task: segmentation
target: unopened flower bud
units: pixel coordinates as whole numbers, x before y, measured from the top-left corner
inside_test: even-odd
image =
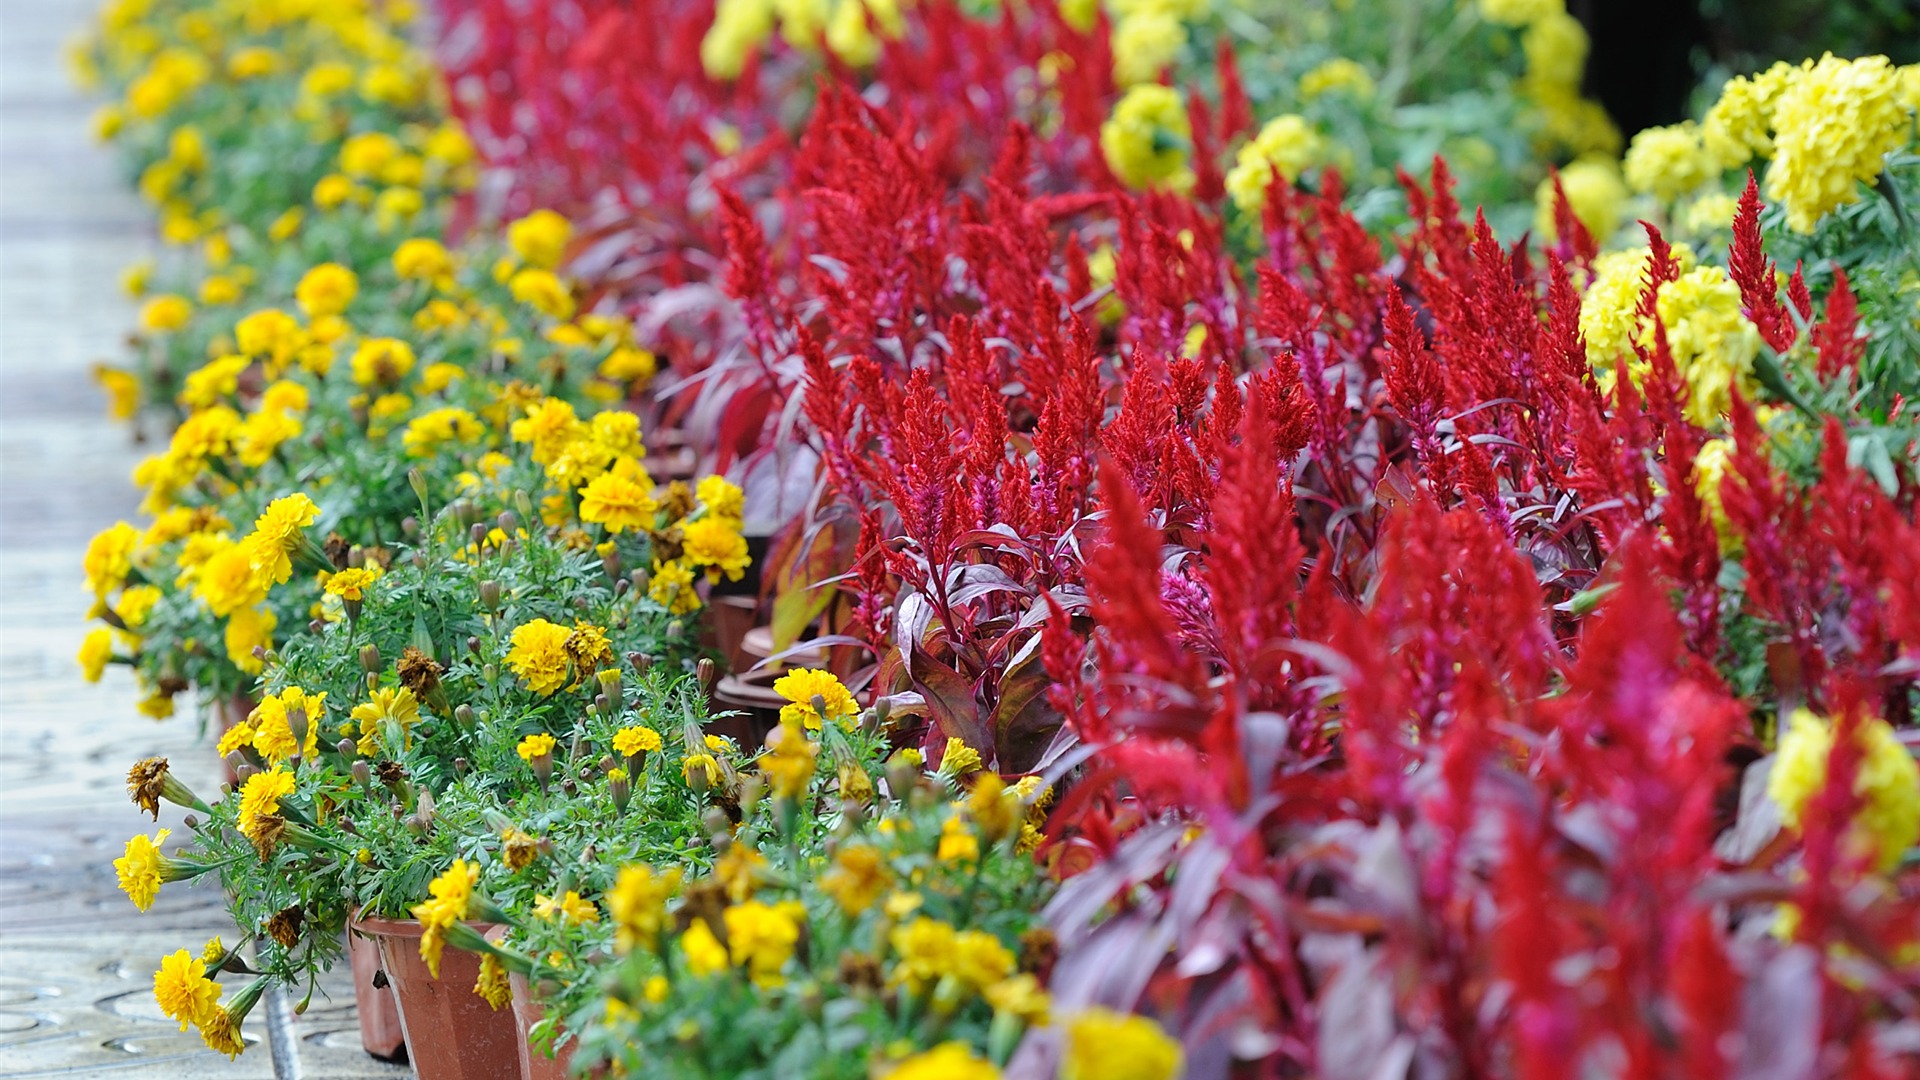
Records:
[[[455,720],[464,727],[471,727],[475,721],[475,715],[471,706],[463,703],[454,709],[453,714]]]
[[[630,589],[630,583],[624,577],[615,582],[614,591],[616,597],[624,597]]]
[[[897,755],[886,764],[886,778],[890,795],[897,799],[904,799],[917,783],[920,776],[919,769]]]
[[[469,527],[468,532],[472,543],[476,545],[483,544],[487,537],[488,531],[484,523],[476,522]]]
[[[308,625],[309,633],[317,636],[324,633],[326,625],[324,620],[316,618],[310,621]]]
[[[674,619],[669,622],[664,631],[665,638],[669,641],[678,642],[685,636],[685,629],[684,622],[679,619]]]
[[[362,669],[369,674],[381,672],[383,666],[379,650],[376,645],[369,643],[361,647],[359,651],[359,658]]]
[[[469,770],[470,766],[468,760],[463,756],[458,756],[452,762],[457,777],[464,778]]]
[[[611,701],[620,700],[622,691],[622,676],[620,670],[616,667],[606,667],[595,673],[601,688],[601,693]]]
[[[354,780],[361,785],[368,785],[371,780],[371,771],[369,763],[363,759],[358,759],[352,762],[350,769]]]
[[[190,829],[198,829],[200,821],[197,815],[189,813],[183,817],[183,824]]]
[[[479,596],[482,607],[489,612],[497,611],[501,597],[501,587],[497,580],[488,579],[479,583]]]
[[[407,475],[409,484],[418,499],[423,503],[427,502],[428,490],[425,476],[421,468],[416,465],[409,469]]]
[[[563,793],[568,796],[571,797],[577,794],[577,784],[572,777],[563,778],[560,786]]]
[[[731,834],[731,821],[723,809],[717,806],[708,808],[703,815],[702,822],[706,832],[712,835]]]
[[[483,665],[482,672],[483,678],[486,682],[491,683],[496,682],[498,675],[497,665],[491,663]]]
[[[626,659],[629,665],[633,667],[637,675],[644,677],[649,672],[653,662],[653,657],[641,652],[634,651],[626,653]]]
[[[530,519],[534,516],[531,496],[524,490],[516,490],[514,494],[514,501],[521,517]],[[517,519],[514,526],[518,525]]]
[[[608,550],[607,554],[603,556],[602,561],[603,569],[612,580],[621,578],[622,563],[619,551],[615,548]]]
[[[710,693],[717,677],[717,666],[711,658],[703,658],[696,664],[696,676],[702,691]],[[820,715],[824,715],[823,708]]]
[[[346,738],[342,738],[335,745],[336,752],[341,756],[345,758],[351,758],[355,755],[357,748],[354,740]]]
[[[512,536],[520,529],[520,517],[511,510],[501,512],[498,516],[496,524],[505,535]]]
[[[617,810],[621,812],[625,811],[631,799],[631,785],[626,772],[620,769],[611,769],[609,773],[609,791]]]
[[[401,527],[403,535],[409,539],[416,539],[420,532],[420,523],[417,517],[410,515],[402,518]]]
[[[471,635],[466,638],[466,646],[471,653],[478,655],[481,649],[481,641],[477,636]]]
[[[348,550],[347,559],[348,567],[355,569],[364,568],[366,561],[366,553],[364,549],[358,546],[353,546]]]
[[[236,780],[242,785],[259,771],[250,763],[242,761],[233,771]]]
[[[610,712],[612,705],[611,701],[607,694],[603,692],[595,696],[594,703],[602,714],[606,714]]]
[[[251,651],[251,655],[255,660],[265,662],[267,655],[266,648],[262,645],[254,645]]]

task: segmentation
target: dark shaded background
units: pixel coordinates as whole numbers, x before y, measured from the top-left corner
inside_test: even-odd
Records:
[[[1899,64],[1920,62],[1920,0],[1569,0],[1568,9],[1587,27],[1593,46],[1588,66],[1586,92],[1601,101],[1627,136],[1648,126],[1677,122],[1691,115],[1690,98],[1702,79],[1716,72],[1733,73],[1760,70],[1776,60],[1798,61],[1830,51],[1846,57],[1883,53]]]

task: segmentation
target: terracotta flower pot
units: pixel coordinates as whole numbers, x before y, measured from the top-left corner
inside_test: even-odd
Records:
[[[518,1034],[520,1071],[521,1080],[567,1080],[575,1044],[571,1041],[557,1048],[557,1053],[551,1056],[529,1044],[529,1032],[545,1015],[544,1007],[533,999],[529,983],[523,975],[514,972],[510,977],[513,1016]]]
[[[379,944],[373,938],[349,932],[348,951],[363,1049],[374,1058],[392,1062],[405,1062],[407,1058],[404,1032],[393,990],[389,982],[383,976],[376,985],[376,976],[382,968]]]
[[[397,1002],[408,1053],[419,1080],[516,1080],[521,1074],[517,1045],[521,1041],[511,1011],[496,1011],[472,990],[479,974],[479,956],[449,947],[442,954],[439,979],[432,977],[418,951],[423,928],[419,921],[361,918],[352,925],[354,930],[378,941],[382,966]]]

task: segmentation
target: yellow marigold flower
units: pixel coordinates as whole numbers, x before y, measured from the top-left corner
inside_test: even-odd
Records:
[[[511,636],[511,647],[506,659],[509,666],[536,694],[549,695],[567,683],[569,658],[565,646],[567,638],[571,632],[568,628],[542,619],[536,619],[516,627]]]
[[[141,381],[130,372],[103,364],[96,364],[92,369],[92,375],[107,395],[109,416],[115,420],[128,420],[138,412],[141,402]]]
[[[281,58],[276,50],[261,46],[250,46],[236,51],[227,58],[227,74],[235,80],[248,80],[267,76],[279,70]]]
[[[993,934],[975,929],[958,933],[954,943],[954,965],[949,973],[977,993],[1008,978],[1015,970],[1015,957]]]
[[[129,523],[121,521],[95,535],[90,541],[83,559],[83,567],[88,585],[98,598],[102,599],[123,584],[132,568],[132,558],[140,539],[140,532]]]
[[[269,239],[276,243],[286,243],[296,234],[304,222],[305,214],[304,208],[295,206],[284,211],[270,223],[267,230]]]
[[[418,100],[420,92],[418,82],[411,73],[395,65],[387,64],[376,64],[368,69],[361,78],[359,88],[361,96],[370,101],[396,106],[404,107]]]
[[[252,841],[260,837],[268,819],[278,815],[280,801],[295,790],[295,777],[290,773],[277,767],[268,771],[255,774],[242,785],[237,820],[238,827]]]
[[[1491,23],[1504,26],[1521,27],[1530,25],[1555,14],[1565,13],[1564,0],[1478,0],[1477,8],[1482,18]]]
[[[375,131],[355,135],[346,140],[342,147],[339,158],[341,171],[350,177],[369,178],[380,176],[390,163],[403,153],[402,147],[393,136],[384,132]]]
[[[87,682],[96,683],[100,681],[107,665],[112,660],[112,641],[111,632],[104,628],[96,628],[86,635],[76,657]]]
[[[1116,178],[1131,188],[1166,188],[1185,191],[1195,179],[1188,163],[1191,146],[1191,127],[1184,103],[1172,88],[1156,84],[1133,86],[1115,107],[1113,114],[1101,126],[1100,143],[1103,156]]]
[[[163,882],[177,879],[169,871],[168,861],[159,849],[171,831],[162,828],[151,838],[138,833],[127,841],[124,855],[113,862],[119,886],[130,898],[138,910],[145,912],[150,908]]]
[[[434,129],[426,141],[422,150],[427,158],[444,166],[457,167],[470,163],[475,155],[473,145],[462,128],[455,122],[449,121]]]
[[[680,942],[686,961],[689,973],[696,977],[706,977],[729,970],[727,951],[712,932],[704,918],[695,917],[681,937]]]
[[[323,210],[331,210],[336,209],[351,200],[358,200],[362,194],[362,189],[346,176],[338,174],[330,174],[317,181],[312,193],[312,200],[315,206]]]
[[[187,298],[174,294],[162,294],[149,299],[142,307],[139,318],[141,327],[149,333],[166,333],[176,331],[184,327],[192,315],[192,304]]]
[[[588,923],[597,923],[601,916],[594,904],[581,898],[577,892],[569,890],[559,899],[544,895],[537,895],[533,914],[541,918]]]
[[[773,795],[777,798],[798,800],[804,797],[814,772],[819,745],[809,740],[798,722],[784,718],[777,729],[777,739],[771,749],[759,759],[760,770],[767,779]]]
[[[230,614],[223,632],[223,642],[230,661],[241,671],[250,675],[258,675],[264,668],[264,662],[254,655],[255,649],[270,649],[273,644],[273,632],[279,620],[272,610],[262,605],[238,608]]]
[[[866,4],[859,0],[837,0],[825,31],[826,46],[843,63],[856,68],[870,67],[880,58],[881,42],[869,27]]]
[[[439,362],[429,365],[421,372],[420,387],[423,393],[437,393],[445,389],[454,382],[466,377],[466,370],[459,365],[445,362]]]
[[[288,687],[276,695],[265,696],[249,718],[254,733],[253,746],[270,765],[277,765],[298,753],[310,758],[317,752],[319,735],[325,716],[325,692],[309,693],[298,687]],[[296,721],[302,734],[297,738],[295,732]]]
[[[305,96],[322,98],[338,95],[353,87],[356,81],[353,69],[344,63],[332,61],[323,61],[310,66],[301,78],[300,91]]]
[[[1302,100],[1311,100],[1327,94],[1345,94],[1359,100],[1371,99],[1375,91],[1375,85],[1371,76],[1361,64],[1344,57],[1335,57],[1318,65],[1301,76],[1299,83],[1299,92]]]
[[[103,142],[111,140],[123,130],[125,122],[125,112],[119,107],[111,104],[102,107],[95,112],[92,123],[92,129],[96,139]]]
[[[358,292],[358,278],[352,271],[337,263],[328,262],[317,265],[306,272],[295,288],[296,301],[310,319],[343,313]]]
[[[971,863],[979,860],[979,839],[959,814],[949,816],[943,825],[935,857],[942,863]]]
[[[922,916],[890,931],[888,941],[898,959],[890,981],[904,985],[916,993],[936,982],[953,968],[958,934],[952,925],[941,921]]]
[[[659,503],[653,498],[649,487],[612,472],[605,472],[581,489],[580,516],[583,521],[603,524],[608,531],[616,534],[631,529],[644,531],[658,513]]]
[[[689,522],[682,529],[682,557],[690,566],[705,567],[709,581],[716,581],[723,572],[729,580],[740,581],[751,560],[746,541],[739,531],[738,523],[720,518],[709,517]]]
[[[1268,190],[1276,170],[1282,182],[1292,184],[1308,168],[1322,157],[1323,140],[1303,117],[1288,113],[1267,122],[1254,139],[1241,148],[1226,179],[1226,186],[1236,205],[1245,213],[1258,213],[1265,204]]]
[[[193,579],[194,593],[215,617],[226,617],[236,610],[263,600],[266,594],[266,580],[254,571],[252,545],[213,537],[199,547],[208,554],[195,571]]]
[[[188,374],[182,385],[179,401],[190,408],[199,409],[210,407],[237,393],[239,376],[252,362],[250,358],[242,355],[230,355],[213,360]]]
[[[360,386],[390,386],[398,384],[414,367],[416,360],[412,346],[402,339],[377,337],[364,340],[357,347],[351,360],[354,381]]]
[[[981,1058],[965,1042],[951,1041],[905,1059],[884,1075],[884,1080],[1000,1080],[1001,1072],[990,1062]]]
[[[653,377],[657,370],[657,361],[654,354],[644,349],[623,346],[614,349],[599,365],[597,370],[600,377],[630,385],[643,385]]]
[[[1702,503],[1708,521],[1714,528],[1722,554],[1729,555],[1736,553],[1740,546],[1740,541],[1732,526],[1724,508],[1722,484],[1732,457],[1733,444],[1727,439],[1714,439],[1705,442],[1697,453],[1693,463],[1695,475],[1695,490]]]
[[[781,709],[780,721],[798,723],[811,730],[819,730],[824,720],[831,719],[850,730],[857,720],[859,709],[852,695],[836,676],[825,670],[800,668],[782,675],[773,685],[773,690],[789,702]],[[815,698],[820,699],[824,706],[815,705]]]
[[[1708,266],[1695,269],[1663,287],[1657,296],[1657,308],[1675,363],[1689,385],[1690,393],[1685,412],[1692,423],[1711,426],[1731,407],[1732,390],[1737,385],[1748,397],[1758,390],[1751,368],[1760,346],[1758,330],[1744,315],[1739,289],[1722,268]]]
[[[835,855],[833,867],[820,877],[820,888],[850,916],[858,916],[873,906],[891,887],[892,875],[883,855],[869,843],[844,844]]]
[[[1859,801],[1848,834],[1850,844],[1873,854],[1880,869],[1889,872],[1920,837],[1920,766],[1883,719],[1868,717],[1855,731],[1862,756],[1852,790]],[[1780,737],[1768,782],[1768,795],[1780,808],[1783,823],[1789,828],[1799,828],[1807,804],[1826,787],[1828,763],[1835,741],[1834,724],[1801,707],[1790,715],[1787,730]]]
[[[1563,10],[1539,19],[1527,27],[1522,37],[1522,47],[1527,60],[1527,79],[1530,85],[1556,87],[1576,94],[1584,75],[1591,40],[1579,21]]]
[[[1143,1017],[1122,1014],[1100,1007],[1091,1007],[1077,1014],[1068,1024],[1061,1080],[1171,1080],[1180,1075],[1184,1057],[1180,1046],[1155,1023]]]
[[[200,301],[206,306],[223,306],[237,302],[242,294],[241,286],[234,278],[221,274],[209,275],[202,283],[199,292]]]
[[[525,418],[514,421],[510,427],[510,435],[515,441],[531,444],[531,456],[536,463],[545,465],[556,459],[566,451],[567,446],[577,439],[583,427],[570,403],[556,398],[547,398],[527,407]]]
[[[950,737],[945,742],[939,772],[954,777],[963,777],[981,769],[984,763],[979,752],[958,738]]]
[[[612,659],[612,648],[603,628],[583,620],[576,620],[575,625],[563,643],[563,648],[572,664],[578,680],[584,680],[592,676],[594,672]]]
[[[473,989],[475,994],[485,1000],[494,1011],[509,1007],[512,997],[510,980],[506,970],[493,954],[485,954],[481,959],[479,972]]]
[[[265,410],[250,417],[235,430],[233,437],[233,449],[242,464],[250,468],[261,468],[281,445],[299,436],[303,429],[299,421],[283,411]]]
[[[679,561],[663,563],[655,560],[648,589],[649,599],[663,607],[672,615],[686,614],[699,609],[701,601],[695,586],[695,577],[691,569]]]
[[[772,33],[774,22],[773,4],[768,0],[720,0],[716,5],[714,22],[700,44],[700,55],[703,68],[708,77],[717,81],[730,81],[739,77],[745,65],[745,61]]]
[[[1176,60],[1187,45],[1188,33],[1184,24],[1170,12],[1150,8],[1132,12],[1119,18],[1112,31],[1113,76],[1116,86],[1127,87],[1154,83],[1165,69]]]
[[[1663,202],[1670,203],[1696,190],[1717,176],[1720,170],[1712,155],[1708,153],[1697,125],[1690,120],[1675,125],[1647,128],[1633,137],[1623,162],[1624,179],[1632,190],[1653,195]]]
[[[188,950],[182,948],[164,958],[154,977],[154,996],[164,1015],[179,1022],[179,1031],[187,1031],[189,1024],[198,1026],[217,1005],[221,994],[218,984],[205,976],[206,962],[192,956]]]
[[[639,947],[652,948],[663,929],[670,925],[672,918],[665,905],[678,892],[682,873],[677,866],[659,874],[643,863],[622,868],[607,896],[608,911],[616,926],[616,948],[623,952]]]
[[[1573,214],[1597,241],[1604,242],[1619,227],[1624,204],[1629,196],[1618,167],[1611,159],[1595,155],[1581,158],[1562,168],[1559,173],[1561,185]],[[1559,239],[1554,223],[1555,195],[1553,182],[1551,176],[1538,185],[1535,194],[1535,231],[1547,240]]]
[[[1755,157],[1771,157],[1774,149],[1771,134],[1774,102],[1802,68],[1782,61],[1774,64],[1768,71],[1752,76],[1736,76],[1727,82],[1702,121],[1703,142],[1723,170],[1743,166]]]
[[[1901,78],[1885,56],[1872,56],[1848,61],[1829,55],[1799,74],[1783,89],[1773,106],[1774,156],[1765,179],[1766,195],[1786,208],[1789,227],[1800,233],[1811,232],[1820,219],[1833,210],[1859,200],[1859,184],[1875,185],[1884,165],[1883,156],[1905,143],[1912,128],[1907,109],[1900,99]]]
[[[516,747],[516,751],[522,760],[530,763],[536,758],[550,756],[555,748],[556,740],[552,735],[544,733],[533,733],[525,736]]]
[[[152,609],[162,597],[161,590],[153,586],[128,586],[113,606],[116,613],[129,628],[138,629],[144,624]]]
[[[758,901],[748,901],[726,908],[723,915],[732,962],[747,969],[754,983],[763,988],[777,987],[785,983],[780,971],[791,957],[798,941],[803,911],[796,902],[769,905]]]
[[[515,300],[556,319],[567,320],[574,313],[575,305],[570,289],[552,272],[536,268],[527,268],[515,272],[509,281],[509,289]]]
[[[522,262],[539,269],[551,270],[559,266],[572,235],[572,225],[565,217],[549,209],[540,209],[509,224],[506,235],[509,245]]]
[[[412,908],[411,914],[425,925],[419,954],[437,980],[448,927],[467,918],[479,877],[479,866],[457,858],[444,873],[429,884],[430,899]]]
[[[996,1013],[1016,1017],[1028,1025],[1042,1027],[1050,1024],[1051,999],[1034,975],[1021,973],[1004,979],[986,988],[983,995]]]
[[[302,492],[272,500],[256,520],[252,556],[255,570],[275,583],[285,583],[292,573],[288,555],[304,541],[304,529],[312,525],[319,515],[319,508]]]
[[[418,699],[409,687],[383,688],[372,691],[367,702],[357,705],[350,711],[350,718],[358,724],[357,752],[364,756],[374,756],[384,747],[391,752],[401,748],[387,745],[384,729],[389,721],[398,727],[403,745],[410,740],[410,730],[420,719]]]
[[[400,185],[386,188],[375,198],[374,211],[376,224],[382,232],[394,232],[421,212],[425,205],[424,197],[418,189],[411,186]]]
[[[223,733],[217,745],[216,754],[223,758],[236,751],[251,745],[257,733],[253,725],[241,721]]]
[[[144,715],[156,720],[169,718],[174,715],[175,709],[172,693],[156,688],[137,703],[137,709]]]
[[[323,583],[325,592],[349,600],[363,600],[365,590],[382,576],[383,570],[377,563],[369,563],[362,567],[345,569],[325,575]]]
[[[647,752],[657,752],[663,749],[663,741],[658,732],[651,728],[643,725],[631,725],[622,728],[613,736],[612,745],[616,752],[623,756],[628,757]]]
[[[402,440],[407,453],[414,457],[431,457],[448,443],[465,444],[476,442],[484,436],[485,430],[479,419],[466,409],[455,407],[445,407],[422,413],[409,422],[403,433]]]
[[[709,515],[738,522],[742,519],[744,508],[744,494],[742,489],[718,475],[711,475],[700,480],[696,488],[696,498],[706,508]]]
[[[682,773],[685,780],[691,787],[695,782],[694,778],[698,773],[709,787],[719,782],[721,770],[716,759],[710,754],[701,753],[686,755],[682,761]]]
[[[443,288],[451,285],[454,265],[452,257],[444,246],[431,238],[413,238],[402,242],[396,250],[392,262],[396,275],[403,280],[415,280],[428,282]]]
[[[640,430],[640,419],[636,414],[620,409],[615,409],[597,413],[589,423],[592,439],[610,454],[619,457],[638,458],[644,456],[645,450]]]
[[[278,367],[284,367],[294,353],[304,342],[304,333],[294,317],[279,309],[269,308],[249,314],[235,325],[235,337],[239,351],[254,358],[265,360]]]

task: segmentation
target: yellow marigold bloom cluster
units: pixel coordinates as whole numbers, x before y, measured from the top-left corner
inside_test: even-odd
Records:
[[[90,684],[99,682],[112,658],[112,636],[110,631],[104,628],[96,628],[86,635],[76,657],[84,677]]]
[[[511,223],[507,230],[508,243],[520,260],[533,267],[550,270],[559,267],[572,236],[572,225],[565,217],[549,209],[540,209]]]
[[[355,706],[349,716],[358,726],[357,752],[363,756],[375,756],[384,748],[393,753],[410,743],[411,729],[420,719],[419,703],[413,691],[406,687],[380,688],[372,691],[368,701]],[[400,746],[393,746],[385,730],[390,726],[397,727]]]
[[[253,730],[252,745],[270,765],[277,765],[299,754],[310,759],[317,753],[319,736],[325,713],[325,692],[309,693],[296,686],[284,688],[279,694],[265,696],[249,716],[248,724]]]
[[[454,266],[453,257],[441,243],[430,238],[413,238],[404,241],[398,246],[392,259],[395,275],[404,280],[424,281],[442,290],[452,287]]]
[[[536,916],[545,919],[586,923],[597,923],[601,917],[599,911],[591,902],[584,899],[576,891],[568,890],[560,898],[537,894],[534,910]]]
[[[1604,242],[1619,226],[1628,192],[1617,165],[1609,157],[1590,155],[1579,159],[1559,170],[1560,183],[1573,214],[1598,242]],[[1549,240],[1558,239],[1554,221],[1555,195],[1553,180],[1550,176],[1536,188],[1534,230]]]
[[[665,928],[671,925],[672,917],[665,905],[679,890],[682,872],[676,867],[661,873],[642,863],[622,868],[607,896],[607,907],[616,929],[616,948],[624,952],[637,947],[652,948]]]
[[[509,289],[515,300],[555,319],[563,320],[571,318],[575,310],[575,304],[570,287],[551,271],[537,268],[526,268],[513,273],[508,283]]]
[[[685,523],[682,529],[682,559],[691,567],[704,567],[709,581],[717,581],[723,574],[731,581],[740,581],[751,561],[747,543],[740,531],[740,522],[714,516],[709,516]]]
[[[305,494],[297,493],[273,500],[256,520],[254,533],[249,541],[249,555],[252,568],[261,580],[277,584],[286,582],[291,575],[291,554],[307,541],[303,530],[317,520],[319,509]]]
[[[512,997],[511,982],[507,970],[493,954],[486,954],[481,959],[480,966],[473,992],[484,999],[495,1012],[510,1006]]]
[[[143,834],[137,834],[128,840],[122,857],[113,861],[120,889],[126,893],[138,910],[144,912],[149,909],[163,883],[175,879],[168,873],[168,861],[159,848],[170,834],[170,830],[162,829],[150,838]]]
[[[1862,757],[1852,791],[1859,801],[1848,833],[1850,842],[1873,856],[1880,870],[1891,870],[1920,837],[1920,766],[1883,719],[1868,717],[1855,731]],[[1802,707],[1790,715],[1787,730],[1780,736],[1768,782],[1768,795],[1780,808],[1784,825],[1798,829],[1808,803],[1826,787],[1828,764],[1835,742],[1834,724]]]
[[[878,902],[891,888],[893,876],[884,856],[870,844],[850,844],[841,847],[835,854],[833,866],[820,878],[820,888],[849,915],[857,917]]]
[[[1187,111],[1177,92],[1166,86],[1151,84],[1135,86],[1128,90],[1101,127],[1100,146],[1109,169],[1124,184],[1135,189],[1160,188],[1183,191],[1191,187],[1195,177],[1188,164],[1191,151],[1191,129]]]
[[[365,566],[327,573],[324,577],[323,588],[327,594],[340,597],[345,600],[363,601],[366,590],[383,575],[383,569],[376,563],[370,563]]]
[[[1100,1007],[1085,1009],[1068,1022],[1061,1080],[1172,1080],[1181,1074],[1184,1056],[1179,1044],[1148,1018],[1122,1014]]]
[[[1859,184],[1876,184],[1886,154],[1900,146],[1912,131],[1908,106],[1901,99],[1901,77],[1884,55],[1848,61],[1829,55],[1796,75],[1773,102],[1774,156],[1766,175],[1765,194],[1785,207],[1790,229],[1808,233],[1830,211],[1859,200]]]
[[[1695,492],[1700,499],[1708,521],[1714,528],[1722,554],[1731,556],[1738,552],[1740,543],[1724,508],[1722,485],[1732,458],[1733,443],[1726,439],[1713,439],[1704,443],[1696,454],[1693,464],[1695,475]]]
[[[192,316],[192,304],[187,298],[173,294],[162,294],[149,299],[141,308],[139,319],[142,329],[152,333],[170,333],[186,326]]]
[[[184,948],[164,958],[154,977],[154,996],[164,1015],[178,1022],[180,1031],[185,1032],[190,1025],[200,1026],[219,1005],[220,985],[205,976],[206,962],[193,956]]]
[[[1687,418],[1706,427],[1716,424],[1729,405],[1733,386],[1749,395],[1757,390],[1751,367],[1761,345],[1757,330],[1743,314],[1738,286],[1718,267],[1696,266],[1691,250],[1676,244],[1672,250],[1683,271],[1681,279],[1663,285],[1655,303],[1677,368],[1690,387]],[[1605,254],[1595,261],[1595,279],[1583,296],[1580,329],[1587,342],[1588,361],[1610,381],[1623,363],[1637,380],[1644,367],[1635,359],[1634,344],[1650,349],[1654,343],[1653,326],[1637,313],[1649,254],[1646,248]]]
[[[810,730],[819,730],[825,720],[830,719],[849,729],[857,722],[859,707],[846,687],[834,674],[824,670],[800,668],[782,675],[773,685],[774,691],[790,703],[781,708],[780,718],[782,723],[792,722]]]
[[[1310,101],[1326,95],[1341,94],[1363,101],[1371,98],[1376,90],[1374,80],[1365,67],[1353,60],[1343,57],[1334,57],[1309,70],[1300,77],[1298,87],[1301,98]]]
[[[649,598],[675,615],[686,614],[699,609],[701,600],[696,589],[695,577],[691,569],[677,561],[663,563],[655,560],[648,588]]]
[[[580,493],[580,516],[582,521],[603,524],[609,532],[617,534],[629,530],[645,530],[651,525],[661,506],[652,496],[652,481],[640,470],[633,478],[610,470],[589,481]]]
[[[448,444],[466,445],[479,442],[486,435],[486,429],[477,417],[464,408],[449,406],[421,413],[408,423],[402,433],[402,442],[409,456],[423,458],[432,456]]]
[[[885,1075],[885,1080],[999,1080],[1001,1073],[992,1063],[979,1057],[964,1043],[955,1041],[944,1043],[932,1049],[905,1059]]]
[[[1724,85],[1717,100],[1709,109],[1701,125],[1703,141],[1723,170],[1744,166],[1754,157],[1770,157],[1774,151],[1771,135],[1774,102],[1801,69],[1782,60],[1764,72],[1751,76],[1735,76]]]
[[[784,717],[769,738],[770,748],[759,760],[759,767],[775,797],[796,801],[804,798],[814,773],[820,746],[809,739],[797,718]]]
[[[792,956],[805,920],[805,910],[796,900],[772,904],[751,900],[728,907],[723,914],[731,963],[747,971],[754,984],[766,989],[784,985],[785,980],[782,970]]]
[[[376,387],[395,386],[411,372],[416,362],[414,350],[408,342],[398,338],[376,337],[363,340],[356,348],[350,360],[354,381],[361,386]]]
[[[1306,169],[1321,161],[1324,141],[1304,117],[1288,113],[1268,121],[1254,138],[1238,151],[1235,165],[1227,174],[1225,184],[1236,205],[1245,213],[1258,214],[1266,203],[1268,190],[1277,172],[1280,183],[1293,184]]]
[[[1626,182],[1634,191],[1651,194],[1663,202],[1671,203],[1691,193],[1717,177],[1720,171],[1717,161],[1707,150],[1698,125],[1687,121],[1675,125],[1648,128],[1635,135],[1627,151],[1623,164]]]
[[[342,314],[358,293],[358,278],[351,270],[339,264],[330,262],[320,264],[307,271],[295,288],[295,298],[303,312],[311,319]]]
[[[295,778],[290,773],[278,767],[253,775],[242,786],[240,793],[240,806],[236,816],[238,826],[249,839],[259,843],[271,819],[277,818],[280,801],[295,790]]]
[[[446,871],[429,884],[430,899],[411,908],[412,915],[424,925],[419,954],[434,977],[439,978],[440,963],[449,927],[468,918],[479,877],[479,866],[457,858]]]
[[[664,745],[660,734],[652,728],[642,725],[631,725],[622,728],[616,733],[612,741],[612,745],[616,752],[625,757],[632,757],[638,754],[661,751]]]
[[[534,619],[515,628],[510,638],[510,650],[506,658],[508,665],[536,694],[549,695],[567,683],[569,658],[565,645],[571,632],[570,628],[541,619]]]

